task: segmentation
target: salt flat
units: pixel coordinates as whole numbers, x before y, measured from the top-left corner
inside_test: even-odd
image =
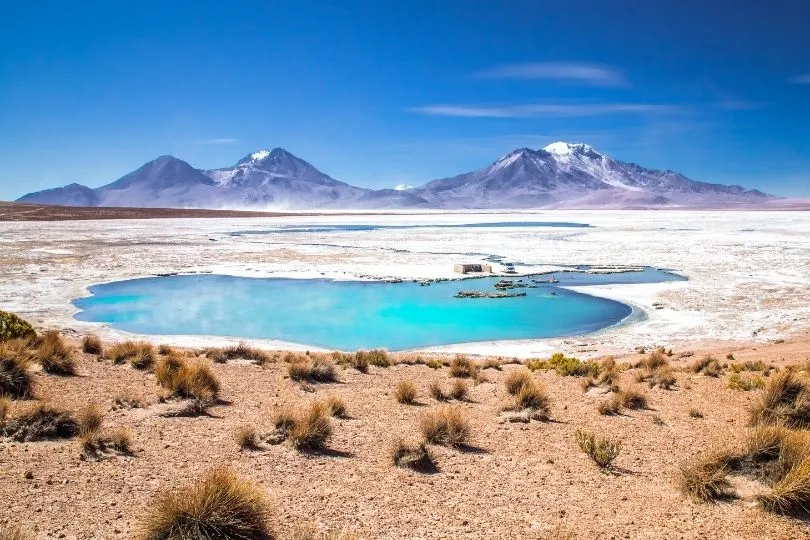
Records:
[[[121,332],[74,320],[71,299],[88,294],[85,287],[97,283],[175,272],[206,272],[248,276],[323,277],[346,279],[458,277],[451,272],[454,262],[478,262],[492,254],[525,264],[524,271],[555,271],[563,265],[616,265],[668,267],[688,277],[690,281],[664,284],[589,286],[577,290],[628,302],[639,311],[623,325],[576,339],[464,344],[434,349],[527,356],[555,349],[580,352],[626,351],[637,346],[716,340],[750,341],[779,339],[803,328],[810,313],[810,214],[803,212],[557,211],[549,212],[302,216],[273,218],[113,220],[70,222],[0,222],[0,305],[42,325],[94,332],[109,338],[121,337]],[[387,228],[368,230],[326,230],[234,235],[238,231],[263,231],[291,225],[443,225],[509,221],[573,222],[592,225],[587,228],[510,227],[506,228]],[[181,336],[161,340],[181,344],[190,340]]]

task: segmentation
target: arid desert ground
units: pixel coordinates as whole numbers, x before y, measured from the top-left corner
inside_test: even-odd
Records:
[[[578,538],[723,538],[810,539],[806,510],[810,483],[807,428],[810,423],[810,332],[810,216],[797,212],[556,212],[536,215],[304,216],[299,217],[0,223],[0,308],[30,321],[39,336],[0,343],[0,372],[24,365],[27,392],[2,401],[0,452],[0,531],[21,527],[32,538],[150,538],[146,519],[160,507],[160,498],[221,468],[253,484],[266,497],[267,521],[276,538]],[[450,278],[454,261],[497,254],[522,262],[525,273],[560,270],[564,265],[664,267],[690,278],[686,282],[581,287],[590,294],[617,299],[635,307],[633,320],[593,334],[557,339],[470,343],[389,354],[325,351],[299,343],[256,341],[240,346],[238,336],[143,336],[73,319],[72,299],[83,296],[91,284],[166,273],[207,272],[247,276],[330,277],[337,279]],[[345,223],[466,224],[484,219],[586,222],[591,228],[529,231],[516,228],[485,234],[464,229],[382,228],[364,233],[320,230],[273,235],[279,226]],[[38,436],[47,422],[31,425],[30,414],[45,407],[64,415],[65,429],[56,436]],[[430,429],[443,415],[456,430],[454,439]],[[394,447],[423,461],[395,460]],[[587,454],[589,434],[598,448]]]

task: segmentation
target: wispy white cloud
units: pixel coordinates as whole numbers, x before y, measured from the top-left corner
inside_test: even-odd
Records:
[[[753,110],[763,108],[763,104],[743,99],[739,99],[731,97],[722,97],[716,104],[718,108],[729,110]]]
[[[789,81],[795,84],[810,84],[810,73],[807,73],[790,78]]]
[[[482,78],[538,80],[556,80],[595,86],[618,87],[629,86],[629,81],[616,69],[601,65],[595,64],[563,62],[547,62],[543,63],[522,63],[502,65],[481,72],[476,75]]]
[[[428,115],[479,118],[521,118],[544,117],[581,117],[619,114],[671,113],[681,111],[682,107],[674,105],[635,103],[589,103],[579,104],[557,103],[547,103],[545,104],[531,104],[504,106],[487,106],[436,104],[409,108],[411,112]]]
[[[193,144],[198,145],[219,145],[236,143],[240,140],[236,138],[224,137],[222,138],[214,138],[195,141],[194,140]]]

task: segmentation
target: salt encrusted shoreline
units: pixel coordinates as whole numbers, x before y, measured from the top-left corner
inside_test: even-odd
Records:
[[[240,276],[351,279],[455,279],[452,268],[457,261],[484,262],[487,253],[527,264],[520,274],[560,273],[574,265],[589,264],[596,270],[615,271],[616,267],[652,266],[670,268],[689,278],[689,282],[571,287],[577,291],[622,301],[647,317],[592,334],[572,338],[464,344],[429,349],[434,351],[530,356],[554,349],[580,353],[592,350],[626,352],[640,345],[711,340],[768,341],[793,333],[810,315],[810,270],[810,214],[796,212],[539,212],[533,215],[539,221],[589,222],[591,228],[439,229],[384,229],[364,232],[286,233],[280,238],[261,235],[230,236],[232,230],[261,229],[282,224],[340,224],[363,223],[455,224],[508,220],[510,215],[478,213],[445,215],[309,216],[250,219],[193,219],[16,223],[0,223],[0,305],[43,325],[97,333],[110,340],[133,336],[103,326],[74,320],[71,300],[85,295],[89,285],[166,273],[202,272]],[[183,343],[226,343],[234,339],[207,336],[152,337],[155,342]],[[256,341],[257,345],[272,348],[316,349],[277,341]],[[514,218],[525,222],[527,212],[515,213]]]

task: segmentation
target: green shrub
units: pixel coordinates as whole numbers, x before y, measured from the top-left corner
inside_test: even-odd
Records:
[[[27,339],[36,337],[36,333],[32,326],[27,321],[12,313],[0,311],[0,342],[18,338]]]
[[[613,461],[618,457],[621,449],[621,443],[615,440],[604,438],[598,438],[592,433],[578,429],[574,435],[581,450],[585,453],[602,469],[606,470],[612,468]]]
[[[557,352],[546,360],[533,360],[527,361],[526,365],[530,370],[535,371],[539,369],[549,370],[554,369],[559,375],[568,376],[591,376],[595,377],[599,375],[601,371],[601,367],[599,363],[590,360],[584,362],[574,357],[566,357],[562,352]]]

